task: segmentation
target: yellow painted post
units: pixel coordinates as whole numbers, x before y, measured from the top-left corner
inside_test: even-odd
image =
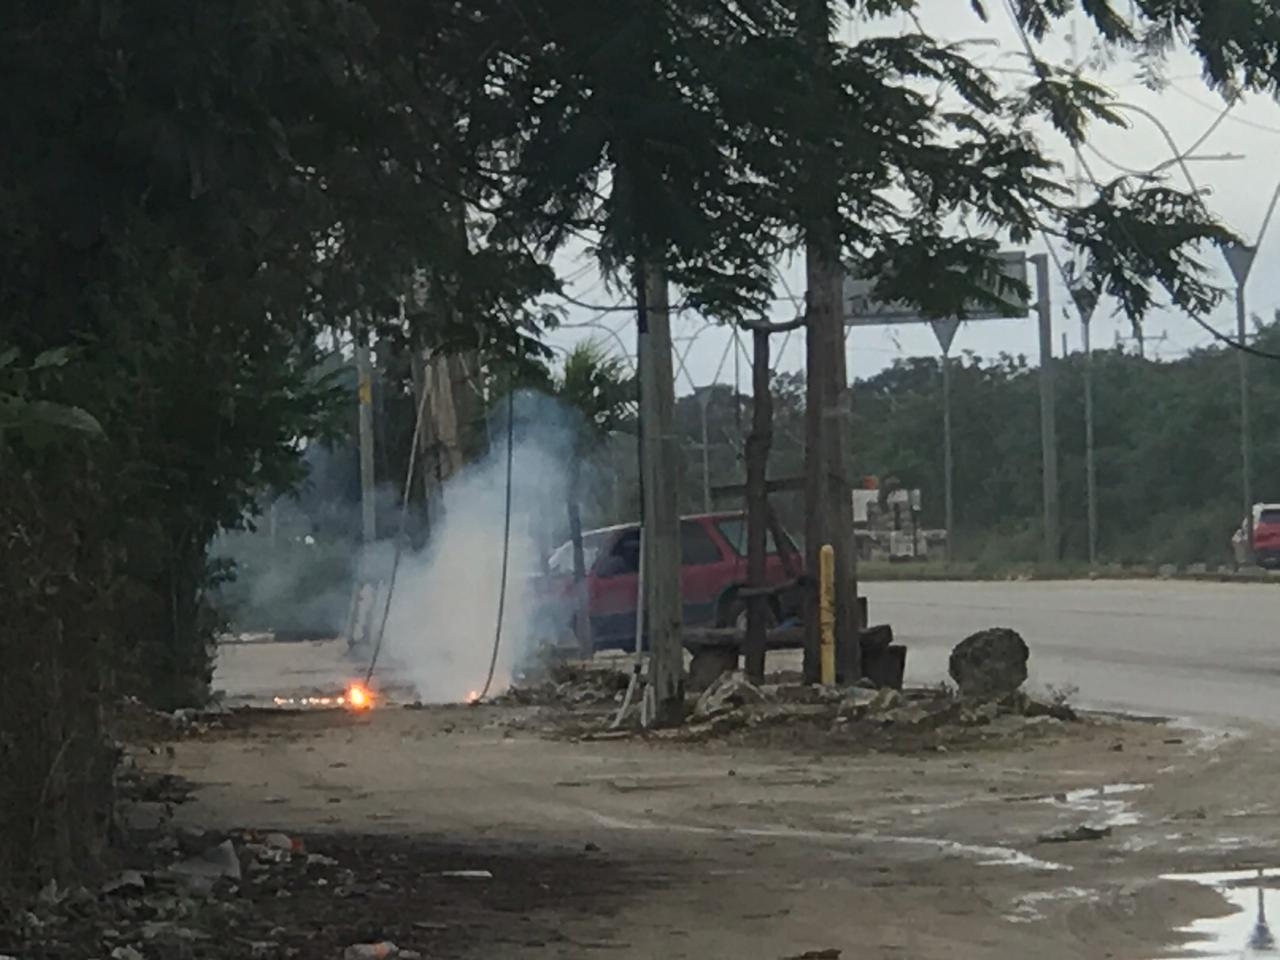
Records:
[[[820,647],[821,684],[829,686],[835,684],[835,553],[831,544],[822,545],[820,552],[820,590],[819,605],[821,646]]]

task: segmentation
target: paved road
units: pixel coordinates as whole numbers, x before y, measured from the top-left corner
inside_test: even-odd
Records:
[[[927,684],[945,678],[947,655],[955,642],[977,629],[1007,625],[1021,632],[1031,649],[1031,683],[1036,686],[1077,687],[1073,701],[1082,705],[1202,719],[1212,724],[1244,719],[1280,726],[1280,589],[1274,586],[1149,581],[965,583],[865,583],[873,622],[891,622],[898,638],[909,645],[908,681]]]

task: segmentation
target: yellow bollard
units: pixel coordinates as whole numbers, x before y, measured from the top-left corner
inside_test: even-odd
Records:
[[[835,684],[835,556],[833,547],[828,544],[821,547],[820,553],[819,588],[820,664],[822,684],[829,686]]]

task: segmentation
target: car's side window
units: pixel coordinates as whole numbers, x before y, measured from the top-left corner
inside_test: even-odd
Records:
[[[640,533],[638,529],[626,532],[619,536],[606,556],[602,558],[597,570],[598,575],[606,577],[619,576],[638,573],[640,562]]]
[[[702,524],[685,520],[681,525],[681,545],[682,565],[689,566],[708,565],[718,563],[722,560],[720,549]]]

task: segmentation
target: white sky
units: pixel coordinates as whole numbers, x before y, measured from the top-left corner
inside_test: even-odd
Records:
[[[1273,161],[1280,143],[1280,104],[1263,95],[1241,99],[1195,155],[1240,155],[1239,159],[1188,163],[1198,185],[1211,191],[1205,201],[1216,215],[1247,242],[1255,242],[1271,195],[1280,183],[1280,165]],[[1114,92],[1116,98],[1157,114],[1182,151],[1202,137],[1223,110],[1225,101],[1202,82],[1199,61],[1188,53],[1171,55],[1165,73],[1170,88],[1155,94],[1137,82],[1135,65],[1123,59],[1109,70],[1089,74]],[[1022,44],[1000,0],[988,0],[989,23],[983,24],[961,0],[921,0],[922,22],[936,36],[952,40],[983,38],[995,43],[970,50],[973,58],[985,66],[1012,69],[1025,67]],[[673,318],[678,396],[713,382],[733,383],[732,333],[687,312]],[[847,339],[850,377],[866,377],[891,364],[895,358],[939,354],[937,342],[927,325],[856,328]],[[1096,125],[1090,142],[1112,162],[1146,170],[1172,157],[1166,139],[1151,121],[1133,112],[1128,129]],[[1038,361],[1038,337],[1033,319],[1022,321],[975,321],[962,324],[953,344],[953,356],[969,349],[988,358],[1003,351]],[[1213,342],[1212,337],[1186,316],[1168,309],[1151,313],[1145,324],[1148,356],[1170,359]],[[571,306],[567,323],[596,322],[608,330],[565,327],[550,336],[553,347],[564,348],[586,335],[634,352],[634,319],[623,312],[603,314]],[[1261,245],[1247,289],[1248,311],[1269,318],[1280,305],[1280,276],[1266,266],[1280,254],[1280,225],[1272,225]],[[557,264],[569,295],[592,304],[617,303],[580,249],[566,251]],[[1060,278],[1051,267],[1055,355],[1060,355],[1064,332],[1071,352],[1081,349],[1080,325]],[[1092,340],[1095,348],[1110,347],[1132,332],[1126,318],[1114,315],[1115,304],[1104,298],[1093,317]],[[780,370],[803,368],[803,337],[775,338],[774,354]],[[1062,139],[1047,129],[1041,139],[1070,177],[1075,169],[1074,154]],[[1040,52],[1052,62],[1061,63],[1071,55],[1066,26],[1048,39]],[[1235,336],[1235,302],[1228,296],[1209,320],[1217,329]],[[792,294],[803,296],[803,258],[779,266]],[[1109,180],[1119,172],[1087,149],[1084,158],[1099,180]],[[1215,250],[1206,254],[1221,287],[1233,284]],[[1092,32],[1080,16],[1081,54],[1086,57]],[[741,389],[749,393],[749,362],[740,354]],[[777,319],[793,317],[794,308],[784,300],[776,306]],[[1185,190],[1180,173],[1168,182]],[[1042,252],[1042,244],[1032,243],[1027,252]],[[844,28],[844,39],[853,38],[852,27]]]

